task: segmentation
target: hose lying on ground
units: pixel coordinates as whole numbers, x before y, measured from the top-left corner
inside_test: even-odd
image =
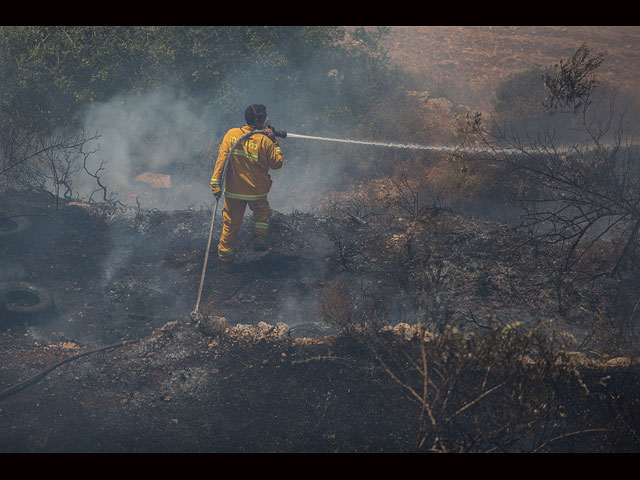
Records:
[[[0,392],[0,401],[8,397],[35,383],[60,366],[87,355],[110,349],[117,348],[126,344],[131,344],[139,342],[139,340],[132,340],[130,341],[124,341],[87,351],[67,358],[49,366],[34,376],[19,383]],[[221,185],[223,187],[227,164],[232,152],[241,141],[254,134],[265,134],[265,130],[254,130],[242,136],[233,146],[230,151],[223,169],[223,181]],[[201,291],[204,278],[204,272],[206,268],[206,261],[203,269],[198,298],[195,311],[197,312],[199,305]],[[225,298],[223,300],[230,298],[236,293],[242,285],[242,282],[238,288]],[[277,132],[279,137],[286,138],[286,132]],[[215,219],[215,210],[213,217]],[[207,251],[209,250],[209,245]]]
[[[76,355],[69,357],[49,366],[34,376],[0,392],[0,400],[2,400],[13,394],[18,392],[35,383],[60,366],[79,358],[85,356],[102,351],[115,348],[129,344],[137,343],[140,340],[132,340],[128,341],[122,341],[117,343],[80,353]]]

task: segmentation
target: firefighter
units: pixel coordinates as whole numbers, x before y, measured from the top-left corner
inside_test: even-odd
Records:
[[[225,270],[230,272],[234,254],[234,248],[247,204],[253,213],[253,245],[256,250],[266,250],[266,239],[268,228],[268,219],[271,211],[267,198],[272,182],[268,169],[281,169],[283,162],[283,156],[273,130],[265,127],[267,116],[266,106],[258,104],[248,106],[245,112],[246,125],[240,128],[231,128],[223,138],[210,184],[213,195],[218,199],[224,193],[223,218],[223,227],[218,246],[218,256]],[[259,133],[247,137],[239,143],[229,157],[229,152],[240,138],[249,132],[264,129],[265,134]],[[225,180],[221,179],[228,157],[230,164],[226,167]],[[222,184],[225,192],[220,189]]]

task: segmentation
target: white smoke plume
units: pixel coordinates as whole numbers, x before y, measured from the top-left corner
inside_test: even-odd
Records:
[[[162,210],[176,210],[211,206],[212,198],[208,185],[217,155],[221,138],[217,138],[215,133],[244,124],[244,104],[237,106],[238,118],[229,124],[221,125],[222,117],[214,108],[201,108],[204,103],[168,87],[140,94],[119,95],[106,102],[96,102],[88,106],[82,115],[83,131],[98,134],[100,138],[87,144],[85,151],[96,151],[90,155],[87,164],[90,173],[98,172],[100,183],[106,187],[107,194],[128,205],[135,207],[138,200],[143,208],[156,208]],[[285,159],[283,169],[270,171],[274,184],[269,199],[274,209],[285,213],[292,210],[309,211],[318,197],[319,189],[330,187],[333,178],[339,178],[345,165],[340,157],[323,158],[304,142],[292,138],[279,140]],[[178,184],[174,176],[176,164],[191,162],[198,155],[208,157],[208,169],[186,183]],[[74,180],[74,188],[85,201],[93,194],[93,201],[102,201],[103,193],[92,178],[81,171]],[[136,180],[137,176],[145,172],[171,176],[171,188],[156,191],[151,201],[143,195],[150,190],[149,185]],[[285,120],[277,118],[280,105],[268,95],[255,95],[256,99],[244,103],[265,103],[270,113],[270,120],[280,129],[290,129]]]
[[[199,108],[196,99],[183,96],[174,90],[166,88],[136,95],[119,95],[106,102],[95,102],[86,109],[82,118],[84,131],[97,133],[100,137],[86,146],[87,151],[96,150],[88,159],[89,172],[96,173],[102,162],[104,168],[98,174],[108,193],[117,194],[117,198],[127,204],[135,204],[135,196],[143,193],[149,186],[136,180],[137,176],[145,172],[164,175],[172,175],[176,164],[187,161],[202,152],[212,140],[211,136],[218,120],[210,112]],[[202,184],[193,186],[186,196],[182,195],[178,201],[168,192],[164,205],[144,205],[149,208],[180,209],[199,202],[207,192],[207,182],[204,178]],[[82,198],[88,198],[97,187],[93,179],[85,175],[75,180],[74,185]],[[101,201],[102,192],[97,192],[92,199]]]

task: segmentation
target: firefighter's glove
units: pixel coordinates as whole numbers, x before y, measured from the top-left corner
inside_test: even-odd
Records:
[[[275,131],[271,128],[266,128],[265,131],[265,135],[275,143],[276,141]]]
[[[210,184],[211,190],[216,199],[220,199],[222,193],[221,189],[219,185]]]

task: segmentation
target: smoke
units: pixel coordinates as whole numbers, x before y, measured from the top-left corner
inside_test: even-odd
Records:
[[[26,277],[27,273],[26,269],[20,264],[12,260],[7,257],[0,251],[0,283],[10,281],[15,281],[23,279]]]
[[[208,187],[207,179],[202,178],[202,185],[192,185],[177,193],[175,185],[151,185],[135,178],[145,172],[173,177],[177,166],[188,163],[203,153],[212,139],[212,132],[216,131],[219,120],[211,110],[204,109],[196,99],[185,96],[175,89],[164,88],[140,94],[119,95],[106,102],[90,104],[82,115],[83,130],[87,132],[97,132],[100,138],[87,144],[85,151],[96,151],[90,155],[87,166],[88,171],[97,175],[109,194],[126,204],[135,204],[135,197],[143,200],[155,189],[153,201],[140,202],[144,207],[170,210],[186,208],[194,204],[201,204]],[[74,186],[82,198],[89,199],[93,193],[93,200],[101,200],[95,181],[86,174],[75,178]]]
[[[106,101],[91,103],[81,114],[82,130],[90,134],[96,133],[100,138],[85,145],[84,151],[93,151],[87,161],[87,170],[98,177],[110,196],[129,206],[168,211],[202,207],[211,208],[213,199],[208,186],[223,134],[230,128],[244,125],[244,110],[248,104],[259,103],[267,105],[270,121],[276,128],[299,133],[322,133],[314,122],[321,100],[311,88],[305,95],[287,96],[286,92],[277,92],[255,72],[251,75],[226,80],[233,90],[200,97],[187,95],[180,89],[168,86],[142,93],[118,95]],[[100,260],[100,274],[95,278],[105,296],[101,301],[106,305],[118,305],[130,292],[137,300],[143,313],[161,318],[169,312],[189,311],[195,298],[168,295],[167,287],[186,284],[185,274],[175,272],[168,266],[149,268],[149,277],[134,265],[137,242],[126,229],[109,228],[103,240],[106,252]],[[323,147],[303,139],[288,138],[279,140],[284,156],[283,169],[269,171],[274,181],[269,199],[272,209],[286,214],[293,210],[310,211],[322,195],[331,191],[343,178],[345,170],[349,167],[349,149]],[[315,301],[303,292],[288,292],[280,306],[284,320],[307,318],[315,309]],[[82,171],[74,178],[73,186],[81,200],[102,201],[102,194],[93,178]],[[169,188],[156,188],[135,178],[144,172],[172,177]],[[310,65],[298,66],[300,78],[312,78],[328,74]],[[158,252],[158,258],[164,258],[172,247],[168,238],[166,246],[156,241],[147,247]],[[119,308],[112,315],[112,327],[121,326],[130,321]],[[314,276],[324,272],[313,271],[308,274]],[[377,147],[368,147],[374,155]],[[197,269],[187,274],[197,276]]]
[[[221,137],[229,128],[244,125],[244,110],[249,103],[262,103],[267,105],[270,121],[279,129],[305,129],[304,125],[293,119],[286,106],[291,104],[269,93],[264,85],[259,84],[245,88],[253,94],[242,94],[237,101],[232,119],[227,111],[231,109],[221,100],[190,97],[171,87],[138,94],[119,95],[105,102],[97,102],[88,106],[81,116],[83,132],[97,133],[98,138],[87,143],[84,150],[92,152],[87,161],[87,171],[99,177],[99,183],[106,188],[108,199],[115,199],[129,206],[140,205],[144,208],[165,210],[210,207],[212,199],[208,184],[217,158]],[[275,183],[269,197],[272,207],[280,211],[310,210],[323,188],[328,188],[342,173],[345,162],[342,158],[322,156],[308,141],[292,139],[279,139],[285,159],[283,169],[269,171]],[[81,200],[103,201],[103,193],[95,179],[82,170],[74,177],[73,188]],[[139,176],[145,172],[171,181],[159,186],[143,181]],[[313,99],[298,99],[297,111],[313,107]]]

